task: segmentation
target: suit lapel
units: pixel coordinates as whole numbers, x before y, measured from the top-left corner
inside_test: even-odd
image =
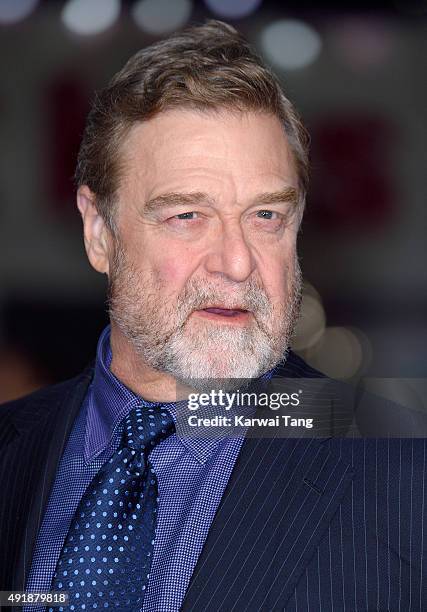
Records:
[[[16,534],[16,549],[14,556],[17,560],[13,577],[13,583],[9,588],[19,590],[24,589],[30,567],[34,546],[55,477],[57,467],[73,425],[85,395],[92,376],[92,368],[88,368],[74,383],[66,383],[67,387],[64,394],[64,385],[58,385],[56,394],[51,388],[46,396],[42,395],[37,403],[32,402],[28,409],[24,408],[9,415],[10,425],[18,434],[0,453],[11,459],[9,465],[19,469],[22,499],[16,500],[21,518],[20,533]]]
[[[353,476],[351,466],[330,450],[327,441],[308,439],[264,440],[246,439],[209,533],[188,589],[182,610],[187,612],[205,609],[248,610],[276,610],[283,609],[330,522]]]

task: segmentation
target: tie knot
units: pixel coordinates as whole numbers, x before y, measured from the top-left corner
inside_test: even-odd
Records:
[[[160,405],[150,407],[143,407],[139,406],[131,410],[125,419],[123,446],[130,448],[138,452],[143,451],[144,455],[148,455],[155,446],[174,432],[175,428],[173,419],[169,411]]]

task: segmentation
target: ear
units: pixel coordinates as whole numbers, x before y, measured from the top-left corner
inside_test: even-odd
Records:
[[[85,184],[77,190],[77,205],[83,219],[84,231],[84,240],[86,252],[89,260],[94,269],[101,273],[109,273],[109,242],[110,233],[104,220],[98,212],[95,205],[95,195]]]

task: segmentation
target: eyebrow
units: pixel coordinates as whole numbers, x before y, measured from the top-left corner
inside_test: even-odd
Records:
[[[163,208],[169,208],[175,206],[192,206],[197,205],[214,206],[215,203],[213,199],[205,193],[201,192],[181,193],[170,192],[157,196],[147,201],[144,206],[144,212],[152,213]],[[274,192],[267,192],[259,194],[253,199],[253,204],[265,205],[269,205],[287,203],[291,204],[292,211],[297,208],[299,199],[297,190],[293,187],[285,187],[284,189]]]
[[[158,196],[147,201],[144,206],[144,211],[150,213],[163,208],[184,205],[190,205],[188,206],[205,204],[209,206],[213,206],[214,202],[207,194],[200,192],[192,192],[190,193],[166,193]]]
[[[285,187],[284,189],[276,192],[266,193],[260,194],[254,199],[254,203],[258,204],[267,205],[287,203],[291,204],[292,209],[296,209],[298,205],[299,201],[298,192],[294,187]]]

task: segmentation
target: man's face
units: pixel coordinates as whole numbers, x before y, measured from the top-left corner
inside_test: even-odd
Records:
[[[120,186],[116,222],[118,239],[110,264],[109,293],[111,321],[130,342],[143,362],[158,370],[172,374],[177,380],[198,387],[197,379],[251,378],[260,375],[278,362],[286,350],[299,308],[301,282],[296,253],[298,221],[296,212],[297,176],[284,132],[277,118],[258,113],[204,113],[187,110],[170,110],[133,128],[122,150],[123,176]]]

